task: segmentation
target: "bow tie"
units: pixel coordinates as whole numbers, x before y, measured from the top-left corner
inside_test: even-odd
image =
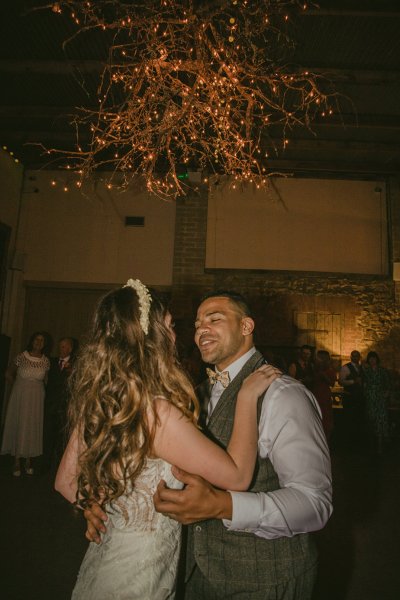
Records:
[[[229,373],[228,371],[219,372],[215,372],[215,371],[207,367],[206,371],[209,378],[210,382],[213,386],[218,380],[225,389],[228,386],[230,382],[230,378]]]

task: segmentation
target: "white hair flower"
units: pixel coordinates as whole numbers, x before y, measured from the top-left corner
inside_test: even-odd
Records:
[[[124,287],[129,287],[133,288],[136,292],[138,296],[139,301],[140,319],[140,324],[143,331],[146,335],[148,334],[149,320],[149,315],[152,298],[148,289],[139,279],[129,279]]]

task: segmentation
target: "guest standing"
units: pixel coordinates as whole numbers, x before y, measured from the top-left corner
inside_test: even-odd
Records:
[[[21,476],[20,457],[25,458],[25,470],[28,475],[33,475],[34,471],[31,465],[31,458],[41,455],[43,450],[43,417],[45,389],[44,385],[50,365],[49,360],[46,355],[48,340],[47,334],[43,332],[35,332],[31,337],[26,350],[19,354],[7,372],[7,377],[10,381],[14,381],[8,405],[1,449],[1,454],[11,454],[14,458],[13,476]]]
[[[45,396],[44,421],[44,459],[45,467],[57,466],[65,448],[66,442],[66,428],[67,412],[69,397],[69,378],[71,374],[75,358],[76,341],[70,337],[64,337],[59,340],[58,347],[58,356],[51,357]]]
[[[310,389],[313,381],[313,365],[312,358],[313,348],[309,345],[306,344],[300,347],[300,354],[298,359],[290,364],[288,369],[288,373],[290,376],[304,384],[304,385]]]
[[[389,438],[389,423],[387,407],[388,397],[389,399],[390,384],[389,375],[386,369],[380,365],[380,358],[376,352],[372,351],[367,354],[367,363],[364,369],[364,389],[366,404],[366,414],[370,432],[376,444],[377,453],[382,453],[384,442]]]
[[[363,388],[363,379],[364,375],[361,363],[361,355],[359,351],[353,350],[350,356],[350,362],[342,366],[339,373],[339,384],[344,388],[343,404],[345,437],[347,443],[351,445],[360,443],[364,435],[365,412]]]

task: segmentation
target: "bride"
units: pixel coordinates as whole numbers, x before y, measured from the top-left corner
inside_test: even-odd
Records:
[[[175,349],[175,336],[170,314],[157,297],[138,280],[130,279],[126,286],[108,293],[100,302],[95,313],[91,336],[78,361],[73,375],[70,411],[72,434],[56,476],[56,489],[70,501],[84,508],[94,501],[103,504],[109,515],[107,530],[100,545],[91,542],[84,558],[72,596],[73,600],[162,600],[174,598],[181,532],[179,523],[155,511],[152,498],[161,479],[172,489],[182,486],[171,474],[171,465],[201,476],[220,488],[240,491],[248,489],[253,473],[257,449],[257,399],[281,372],[266,364],[246,379],[238,396],[233,433],[226,452],[207,438],[197,426],[198,404],[191,384],[177,361]]]

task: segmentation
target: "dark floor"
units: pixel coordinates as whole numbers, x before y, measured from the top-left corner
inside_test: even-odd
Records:
[[[334,513],[327,527],[315,536],[320,549],[320,569],[314,600],[399,600],[400,592],[400,438],[398,433],[382,457],[374,456],[364,442],[348,448],[338,436],[332,452],[334,481]],[[5,600],[68,600],[87,543],[84,536],[85,525],[81,513],[76,511],[52,489],[52,475],[45,474],[15,478],[11,475],[11,457],[0,457],[0,599]]]

